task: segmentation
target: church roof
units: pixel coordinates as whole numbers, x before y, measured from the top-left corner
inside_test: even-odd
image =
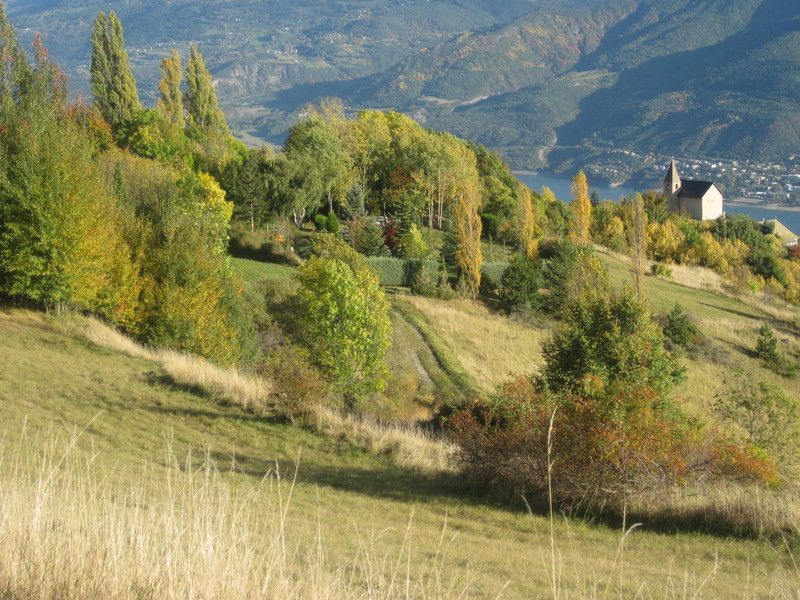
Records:
[[[694,180],[682,180],[682,184],[678,194],[682,197],[697,198],[702,198],[714,184],[713,182]]]

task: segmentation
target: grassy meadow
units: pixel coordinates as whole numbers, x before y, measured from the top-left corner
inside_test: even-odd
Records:
[[[622,529],[557,517],[551,522],[545,517],[494,506],[468,490],[448,471],[422,473],[370,452],[342,436],[323,435],[289,425],[255,411],[249,411],[202,385],[176,381],[157,360],[136,358],[77,337],[75,326],[27,312],[0,312],[0,335],[5,340],[0,386],[2,444],[0,458],[0,590],[12,597],[96,596],[123,597],[221,597],[231,592],[249,597],[462,598],[598,597],[608,595],[657,597],[792,597],[798,582],[790,552],[777,543],[689,534],[665,534],[636,528],[623,539]]]

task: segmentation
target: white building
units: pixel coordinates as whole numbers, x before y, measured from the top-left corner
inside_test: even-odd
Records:
[[[681,180],[675,161],[673,159],[664,180],[664,194],[667,198],[669,210],[673,212],[685,212],[692,218],[698,220],[713,220],[723,215],[723,195],[715,183],[711,182],[694,180]]]

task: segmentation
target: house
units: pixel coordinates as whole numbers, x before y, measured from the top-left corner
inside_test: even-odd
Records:
[[[723,215],[723,195],[715,183],[711,182],[694,180],[682,180],[678,172],[676,162],[672,160],[664,180],[663,191],[668,200],[668,209],[673,212],[686,212],[692,218],[698,220],[710,220],[715,219]]]

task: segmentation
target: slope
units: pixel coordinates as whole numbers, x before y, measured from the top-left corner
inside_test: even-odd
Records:
[[[401,470],[350,445],[229,407],[214,397],[175,385],[155,363],[128,358],[54,331],[53,322],[31,313],[0,312],[0,335],[4,341],[0,396],[4,408],[0,421],[4,442],[0,506],[16,499],[14,516],[38,501],[26,497],[28,470],[33,477],[56,437],[86,427],[62,460],[52,460],[58,477],[38,487],[40,515],[54,523],[79,511],[104,519],[95,523],[104,533],[166,503],[174,539],[151,531],[134,549],[133,555],[190,544],[186,552],[204,566],[211,558],[191,546],[198,526],[211,533],[235,517],[236,548],[227,548],[228,536],[215,539],[229,579],[254,561],[253,552],[289,545],[286,579],[315,574],[316,597],[335,597],[331,585],[344,597],[362,596],[366,588],[383,597],[396,595],[389,581],[399,579],[415,596],[460,597],[465,589],[470,596],[526,597],[542,595],[550,589],[545,548],[549,547],[547,519],[491,508],[459,492],[460,484],[445,477],[425,477]],[[614,590],[621,572],[623,593],[633,593],[643,585],[656,595],[677,585],[721,597],[735,593],[748,581],[751,589],[788,593],[794,577],[779,553],[763,542],[730,540],[694,535],[631,534],[626,542],[624,564],[615,560],[619,534],[601,527],[561,520],[555,523],[559,588],[567,595],[582,595],[607,584]],[[50,582],[82,571],[83,581],[97,583],[86,569],[100,563],[96,553],[71,562],[66,548],[111,542],[76,533],[68,523],[48,529],[6,518],[0,524],[0,548],[6,565],[25,559],[29,565],[12,576],[0,569],[7,591],[35,570],[36,561],[61,534],[59,569],[50,573]],[[86,472],[94,474],[94,486],[51,514],[46,499],[64,483],[74,484]],[[204,485],[209,475],[200,475],[198,497],[183,498],[180,473],[171,474],[175,462],[185,472],[210,462],[220,470]],[[46,537],[36,557],[27,555],[12,536],[16,529]],[[296,485],[274,481],[275,470],[291,473],[299,455],[300,466]],[[319,541],[326,560],[306,562],[302,548],[316,548]],[[130,583],[117,572],[103,583],[124,591]],[[278,488],[292,495],[289,504],[273,510]],[[143,486],[136,502],[126,505],[128,486]],[[232,500],[241,497],[258,510],[254,515]],[[177,591],[181,576],[167,578]],[[305,571],[311,565],[334,575]],[[218,507],[238,513],[209,514]],[[205,513],[193,503],[204,497]],[[172,479],[170,488],[159,489],[165,478]],[[291,595],[309,594],[309,586]],[[182,566],[187,557],[173,554]],[[187,462],[188,448],[196,449]]]

